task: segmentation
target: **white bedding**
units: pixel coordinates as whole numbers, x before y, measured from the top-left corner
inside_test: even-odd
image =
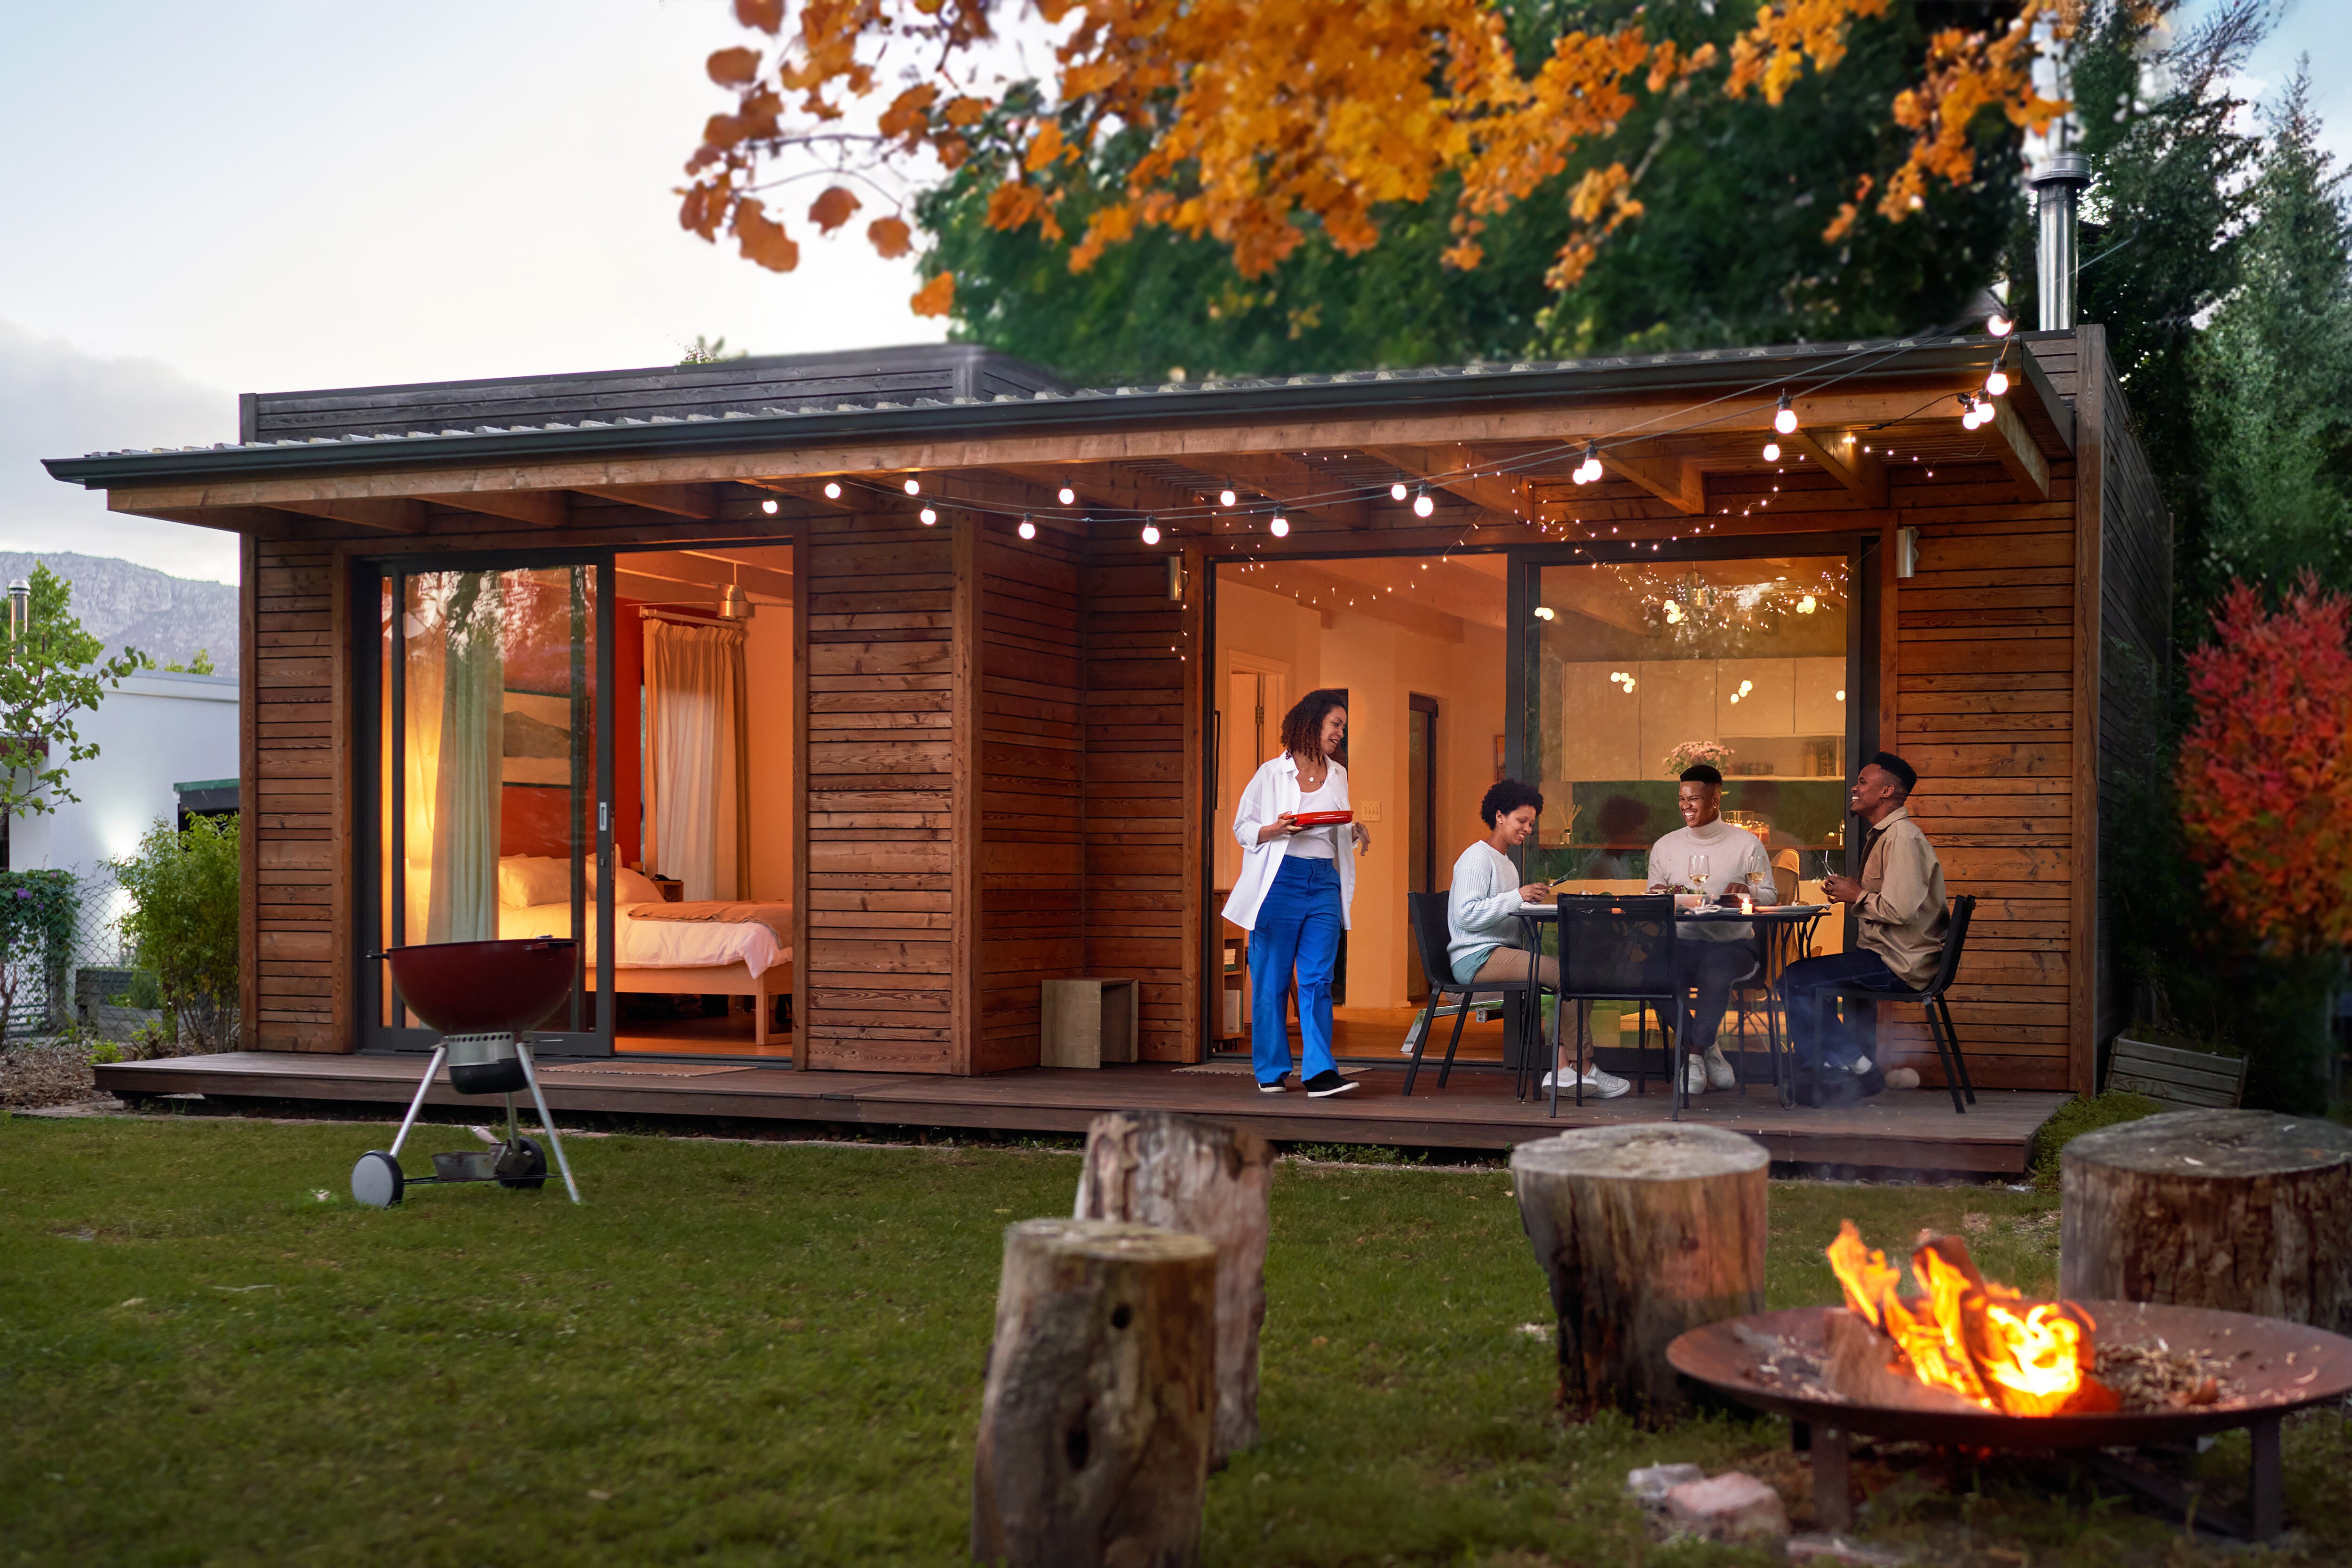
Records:
[[[632,904],[615,907],[616,968],[713,967],[741,961],[755,979],[770,967],[792,959],[792,948],[780,942],[768,926],[756,922],[677,921],[637,921],[631,918]],[[499,935],[506,940],[571,934],[572,907],[569,902],[500,908]],[[593,910],[588,922],[587,963],[596,963]]]

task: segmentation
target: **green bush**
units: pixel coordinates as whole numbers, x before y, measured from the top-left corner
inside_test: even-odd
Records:
[[[20,990],[31,978],[31,965],[37,961],[49,1003],[56,1005],[64,987],[66,964],[79,906],[75,882],[70,874],[60,870],[32,870],[18,872],[0,871],[0,1039],[5,1039],[20,1009],[35,1005],[31,996],[20,994]],[[58,1021],[46,1015],[41,1021],[44,1027]]]
[[[149,1011],[161,1010],[164,1005],[162,990],[153,971],[142,969],[132,972],[132,980],[128,989],[107,998],[109,1005]]]
[[[2163,1112],[2166,1107],[2147,1096],[2126,1092],[2111,1092],[2094,1097],[2078,1097],[2061,1106],[2035,1134],[2031,1177],[2036,1186],[2044,1191],[2057,1191],[2061,1183],[2061,1152],[2070,1141],[2086,1132]]]
[[[184,1043],[205,1051],[233,1046],[237,1031],[239,892],[239,826],[236,820],[196,816],[180,832],[160,818],[145,834],[135,855],[111,864],[133,904],[121,921],[122,931],[137,951],[141,967],[153,973],[168,1023]]]

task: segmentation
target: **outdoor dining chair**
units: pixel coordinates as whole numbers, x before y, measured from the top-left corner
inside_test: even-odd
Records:
[[[1446,1084],[1474,994],[1508,993],[1522,1010],[1522,1042],[1541,1035],[1541,1029],[1524,1026],[1524,1019],[1540,1016],[1532,998],[1542,988],[1535,979],[1517,981],[1481,981],[1474,986],[1455,980],[1447,950],[1451,940],[1447,892],[1408,892],[1409,922],[1430,988],[1430,998],[1418,1027],[1402,1093],[1411,1096],[1426,1046],[1446,996],[1456,996],[1454,1027],[1440,1068],[1439,1089]],[[1534,1054],[1522,1044],[1521,1067]]]
[[[1917,1001],[1921,1005],[1927,1026],[1943,1068],[1956,1113],[1965,1114],[1966,1104],[1977,1101],[1946,998],[1946,991],[1956,979],[1977,898],[1964,894],[1953,898],[1942,959],[1928,984],[1921,989],[1881,990],[1853,984],[1821,988],[1814,994],[1823,1000],[1833,998],[1858,1002]],[[1817,1080],[1820,1069],[1817,1060],[1811,1069]]]
[[[1630,1001],[1660,1012],[1662,1030],[1670,1005],[1676,1020],[1672,1036],[1677,1046],[1688,1037],[1682,988],[1677,982],[1677,929],[1674,895],[1558,894],[1559,999],[1551,1033],[1550,1113],[1556,1117],[1559,1098],[1559,1030],[1571,1001]],[[1684,1103],[1684,1087],[1675,1050],[1668,1057],[1675,1063],[1675,1118]],[[1574,1104],[1584,1103],[1581,1074],[1575,1089]]]

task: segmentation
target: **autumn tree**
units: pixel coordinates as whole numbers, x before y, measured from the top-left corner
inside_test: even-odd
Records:
[[[1244,279],[1263,279],[1318,233],[1341,255],[1361,255],[1380,242],[1384,215],[1450,194],[1442,262],[1467,271],[1486,261],[1492,226],[1563,172],[1581,146],[1614,134],[1646,100],[1698,92],[1759,96],[1777,108],[1808,74],[1839,67],[1854,21],[1885,15],[1892,0],[1775,0],[1725,47],[1687,45],[1638,8],[1560,27],[1530,59],[1516,48],[1503,11],[1480,0],[1038,0],[1037,14],[1058,31],[1055,89],[981,84],[982,56],[997,41],[995,0],[736,0],[737,19],[776,44],[735,45],[710,57],[709,75],[738,94],[734,112],[712,116],[688,167],[680,222],[707,239],[730,232],[746,257],[780,271],[797,266],[799,243],[768,206],[773,182],[816,165],[837,174],[807,209],[820,234],[852,223],[881,174],[932,159],[950,175],[973,163],[992,171],[985,221],[1070,243],[1068,267],[1083,274],[1109,248],[1153,228],[1217,243]],[[1891,171],[1859,170],[1842,188],[1822,232],[1837,242],[1871,216],[1898,224],[1924,206],[1931,185],[1973,179],[1980,113],[2041,131],[2065,107],[2038,93],[2032,76],[2038,35],[2068,33],[2073,11],[2061,0],[2027,0],[2004,21],[1929,36],[1918,75],[1891,103],[1907,149]],[[1619,158],[1585,166],[1565,195],[1569,224],[1543,274],[1555,291],[1578,284],[1611,237],[1641,216],[1646,161]],[[913,235],[903,209],[872,219],[866,236],[883,256],[905,255]],[[939,268],[912,303],[926,314],[952,309],[956,275]],[[1108,187],[1097,153],[1121,132],[1139,138]]]

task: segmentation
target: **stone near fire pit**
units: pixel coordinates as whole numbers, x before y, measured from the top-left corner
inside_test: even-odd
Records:
[[[2352,1332],[2352,1131],[2320,1119],[2248,1110],[2213,1110],[2167,1113],[2088,1133],[2071,1141],[2063,1152],[2062,1296],[2127,1300],[2230,1310],[2303,1322],[2340,1333]]]
[[[1685,1462],[1638,1468],[1628,1472],[1627,1491],[1646,1507],[1663,1508],[1671,1490],[1679,1485],[1705,1480],[1705,1473],[1701,1467]]]
[[[1658,1422],[1680,1414],[1685,1396],[1665,1352],[1685,1331],[1763,1309],[1768,1154],[1760,1142],[1703,1124],[1649,1124],[1581,1130],[1518,1145],[1511,1159],[1521,1218],[1555,1302],[1562,1403],[1580,1412],[1608,1405]]]
[[[1790,1532],[1785,1505],[1778,1492],[1767,1483],[1742,1472],[1732,1471],[1706,1479],[1685,1482],[1670,1489],[1666,1497],[1668,1520],[1675,1528],[1712,1540],[1733,1543],[1768,1545],[1784,1541]]]

